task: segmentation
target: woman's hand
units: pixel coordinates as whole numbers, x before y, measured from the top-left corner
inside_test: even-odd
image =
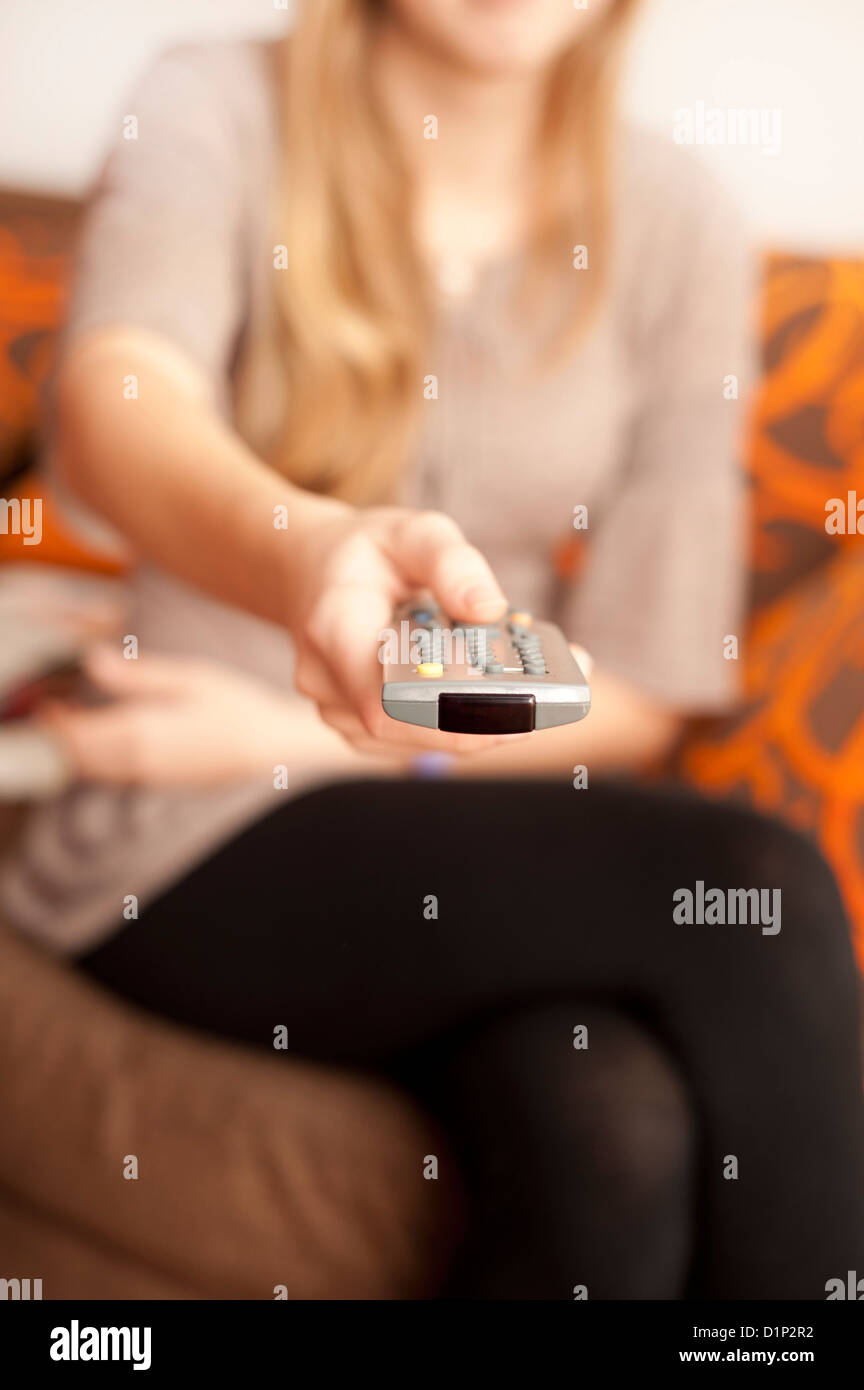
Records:
[[[341,501],[302,490],[279,476],[252,453],[209,402],[209,385],[176,347],[152,333],[118,328],[85,333],[68,351],[58,377],[58,462],[65,484],[127,539],[133,551],[214,597],[290,629],[299,653],[298,688],[315,700],[328,723],[361,750],[405,757],[426,750],[462,753],[490,747],[491,739],[427,731],[388,719],[380,705],[382,670],[377,657],[379,632],[390,624],[395,603],[430,588],[445,614],[457,620],[495,621],[506,602],[485,560],[449,518],[437,513],[394,508],[356,509]],[[147,407],[137,412],[132,430],[127,405],[114,389],[118,375],[136,374]],[[188,516],[195,515],[195,544],[189,544]],[[274,515],[284,508],[286,527],[274,526]]]
[[[355,770],[362,761],[374,770],[372,760],[354,756],[334,733],[325,727],[310,706],[284,697],[266,685],[216,663],[161,656],[128,660],[110,648],[93,648],[85,661],[87,675],[96,689],[114,698],[111,703],[93,707],[57,701],[44,702],[33,721],[57,740],[77,776],[87,781],[168,787],[217,785],[271,773],[276,764],[337,774]]]
[[[443,611],[457,620],[492,621],[502,613],[506,601],[485,560],[450,519],[436,513],[387,508],[359,511],[337,503],[305,530],[293,549],[288,623],[297,647],[297,689],[316,703],[317,710],[290,699],[265,684],[215,663],[154,655],[132,661],[107,648],[93,648],[86,660],[87,673],[96,688],[114,699],[96,708],[53,701],[40,707],[35,721],[57,739],[79,777],[92,781],[165,786],[214,785],[270,772],[277,762],[335,773],[403,771],[416,753],[429,750],[457,754],[489,750],[504,739],[439,733],[390,720],[381,707],[382,666],[378,658],[380,632],[391,623],[395,605],[420,590],[432,590]]]
[[[454,620],[492,622],[504,612],[506,600],[487,562],[451,519],[439,513],[379,507],[358,511],[347,508],[311,528],[296,557],[294,592],[297,601],[290,623],[298,658],[296,681],[298,690],[316,702],[323,719],[358,749],[383,756],[433,751],[463,754],[490,749],[504,738],[446,734],[391,720],[381,706],[382,667],[379,658],[379,634],[391,625],[394,606],[422,590],[430,590],[444,613]]]

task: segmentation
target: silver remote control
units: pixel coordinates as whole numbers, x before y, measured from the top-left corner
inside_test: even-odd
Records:
[[[380,652],[385,674],[381,700],[386,714],[397,720],[449,732],[488,734],[520,733],[576,722],[588,715],[591,690],[562,633],[554,624],[537,620],[530,613],[513,610],[493,624],[449,623],[433,604],[413,603],[397,611],[393,628]]]

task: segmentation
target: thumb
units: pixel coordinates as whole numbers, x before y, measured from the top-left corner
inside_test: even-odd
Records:
[[[501,616],[506,606],[506,600],[490,566],[478,549],[468,542],[456,523],[443,514],[431,512],[415,512],[399,518],[395,526],[390,545],[391,556],[406,581],[414,588],[430,588],[445,614],[455,619],[480,622],[491,622]]]

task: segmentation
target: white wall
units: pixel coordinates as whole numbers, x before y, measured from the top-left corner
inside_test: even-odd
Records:
[[[864,0],[645,0],[626,77],[625,100],[629,111],[672,135],[674,111],[702,104],[724,108],[779,108],[782,121],[782,153],[772,158],[753,148],[707,145],[700,152],[738,192],[763,238],[790,247],[829,247],[864,253],[864,100]],[[86,186],[133,75],[165,43],[197,36],[278,32],[286,16],[269,0],[0,0],[0,51],[4,75],[0,90],[0,186],[79,192]]]
[[[864,0],[648,0],[632,54],[624,97],[630,110],[652,124],[670,131],[675,109],[695,107],[698,101],[724,108],[779,108],[782,119],[781,155],[771,158],[752,148],[707,147],[701,152],[736,191],[765,240],[795,247],[832,247],[864,255]]]

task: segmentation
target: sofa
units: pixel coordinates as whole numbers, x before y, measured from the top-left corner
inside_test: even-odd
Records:
[[[433,1292],[461,1230],[463,1198],[442,1138],[405,1096],[364,1076],[268,1057],[160,1022],[109,997],[0,925],[0,1272],[9,1278],[41,1278],[44,1298],[424,1298]],[[763,372],[744,459],[752,493],[751,602],[739,652],[744,696],[733,715],[690,723],[669,760],[651,775],[683,780],[708,796],[742,801],[792,823],[822,846],[845,896],[860,962],[864,965],[864,542],[851,493],[861,497],[864,533],[864,262],[766,255],[760,302]],[[9,194],[0,199],[0,494],[44,497],[42,545],[35,548],[0,534],[0,566],[49,566],[116,576],[117,561],[94,552],[66,530],[33,470],[37,405],[61,319],[79,212],[74,203]],[[562,581],[573,580],[585,558],[584,539],[565,537],[552,558]],[[830,533],[825,524],[830,499],[852,502],[856,526]],[[22,811],[7,807],[0,817],[0,840],[12,838]],[[438,1182],[423,1181],[423,1159],[438,1155]]]

